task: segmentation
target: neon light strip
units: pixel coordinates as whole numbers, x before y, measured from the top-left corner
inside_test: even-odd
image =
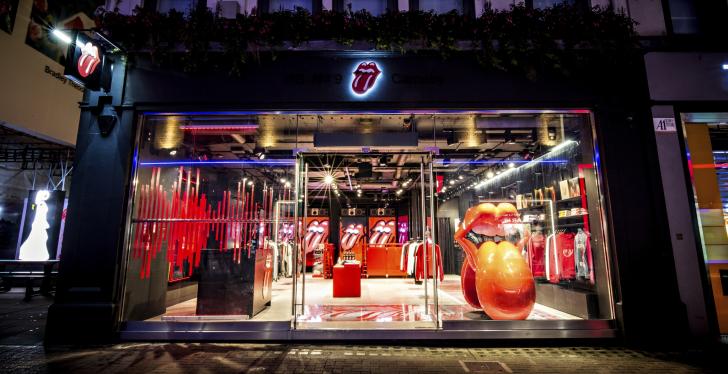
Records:
[[[207,131],[230,130],[256,130],[259,126],[255,124],[248,124],[244,125],[180,125],[179,128],[183,130],[196,131]]]
[[[526,164],[532,161],[527,160],[498,160],[500,161],[492,160],[452,160],[447,162],[442,159],[438,159],[434,160],[435,163],[450,164],[506,164],[510,163],[519,164]],[[539,163],[545,163],[564,164],[569,162],[566,160],[544,160]]]
[[[707,259],[706,264],[716,265],[714,264],[728,264],[728,260],[708,260]]]
[[[291,159],[280,159],[278,160],[221,160],[199,161],[167,161],[145,162],[140,162],[139,166],[184,166],[197,165],[201,166],[212,165],[280,165],[293,166],[296,160]]]
[[[310,115],[314,114],[329,115],[350,114],[365,115],[388,114],[405,114],[426,115],[449,114],[480,114],[489,115],[512,114],[591,114],[590,110],[582,108],[566,109],[559,108],[559,109],[506,109],[482,110],[455,110],[439,109],[385,110],[335,111],[325,111],[305,110],[297,111],[287,110],[277,111],[273,110],[243,111],[201,111],[179,112],[156,112],[152,111],[144,112],[144,115],[174,115],[178,116],[193,115],[264,115],[268,114],[281,115]]]

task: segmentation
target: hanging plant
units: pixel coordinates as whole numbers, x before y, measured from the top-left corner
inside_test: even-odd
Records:
[[[194,9],[187,15],[174,11],[164,14],[137,9],[130,15],[109,12],[100,14],[98,21],[101,31],[125,47],[131,55],[147,54],[155,64],[162,65],[181,59],[185,71],[200,71],[206,66],[215,66],[219,69],[227,68],[233,74],[239,74],[252,56],[258,60],[261,52],[272,53],[287,49],[316,49],[309,44],[313,41],[328,41],[341,47],[413,53],[424,50],[435,50],[445,57],[462,50],[471,50],[484,68],[524,74],[532,79],[542,72],[557,72],[563,75],[577,74],[596,63],[605,66],[623,65],[634,59],[640,49],[633,21],[623,14],[604,8],[585,9],[580,6],[564,4],[545,9],[533,9],[520,5],[504,10],[486,9],[479,17],[473,18],[454,12],[440,14],[419,11],[405,12],[389,12],[376,17],[365,11],[351,12],[324,11],[313,14],[302,8],[291,11],[239,15],[234,19],[224,19],[206,8]],[[213,54],[222,57],[219,64],[209,64]],[[180,58],[170,59],[171,54],[180,54]]]

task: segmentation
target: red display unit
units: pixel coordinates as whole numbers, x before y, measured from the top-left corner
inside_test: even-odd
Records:
[[[361,297],[361,267],[360,263],[356,262],[354,263],[349,263],[339,264],[333,267],[333,297]]]

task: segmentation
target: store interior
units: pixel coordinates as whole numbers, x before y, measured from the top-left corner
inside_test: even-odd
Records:
[[[132,321],[294,321],[296,328],[436,328],[444,321],[611,319],[613,315],[601,201],[589,113],[585,111],[486,111],[454,113],[215,113],[145,116],[141,131],[128,239],[129,257],[125,289],[124,319]],[[484,263],[487,250],[497,262]],[[501,294],[491,295],[485,289],[498,289]]]
[[[728,205],[728,113],[712,112],[700,112],[696,113],[682,113],[681,118],[684,124],[684,133],[689,169],[694,195],[699,234],[701,240],[703,256],[711,286],[711,290],[718,320],[719,331],[724,336],[728,335],[728,277]]]

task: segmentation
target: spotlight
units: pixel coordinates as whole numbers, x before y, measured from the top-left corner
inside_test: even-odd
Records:
[[[175,149],[172,150],[168,153],[172,156],[175,156],[177,154],[177,150]]]
[[[251,186],[254,184],[253,181],[248,181],[248,185]]]
[[[464,176],[463,175],[459,175],[458,178],[460,180],[464,179]]]
[[[280,181],[280,183],[284,184],[288,181],[284,178],[281,178]]]
[[[53,35],[62,42],[66,44],[68,44],[72,43],[72,40],[70,36],[62,31],[58,29],[53,29],[52,32]]]
[[[332,184],[334,181],[334,177],[330,174],[328,174],[324,176],[323,182],[328,185]]]
[[[510,168],[515,168],[515,163],[513,162],[509,162],[507,166]]]
[[[489,179],[494,177],[494,173],[492,171],[488,171],[486,174],[486,177],[489,178]]]
[[[285,187],[288,188],[292,187],[291,186],[290,182],[285,181],[287,182],[285,182]]]
[[[265,159],[266,155],[265,157],[265,153],[259,152],[261,153],[257,153],[258,158],[261,160]]]
[[[455,181],[454,180],[450,180],[449,183],[450,185],[454,185],[455,183]]]

